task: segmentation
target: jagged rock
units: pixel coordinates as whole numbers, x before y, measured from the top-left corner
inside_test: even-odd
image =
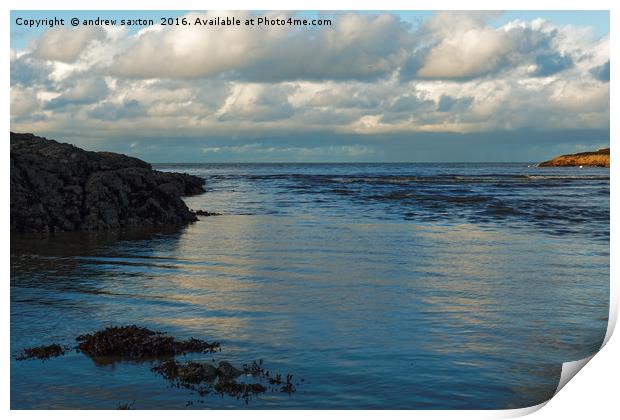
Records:
[[[58,142],[29,134],[10,133],[11,152],[10,168],[11,172],[11,232],[49,232],[87,230],[103,230],[126,227],[181,224],[197,220],[196,215],[188,209],[181,197],[204,192],[203,179],[187,174],[161,172],[152,169],[149,164],[136,158],[109,152],[95,152],[85,151],[72,145]]]
[[[610,148],[605,148],[594,152],[584,152],[575,154],[563,155],[538,164],[539,167],[575,166],[610,167]]]
[[[179,363],[173,359],[171,360],[166,360],[151,369],[171,381],[177,380],[183,384],[198,384],[202,382],[209,382],[215,380],[218,374],[215,367],[206,363],[199,363],[191,361],[184,363]]]
[[[234,379],[235,378],[243,373],[242,371],[236,368],[226,361],[221,361],[218,366],[217,371],[220,379],[225,381]]]

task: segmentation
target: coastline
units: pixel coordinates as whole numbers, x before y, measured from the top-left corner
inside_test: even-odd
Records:
[[[547,161],[542,162],[537,165],[539,167],[573,167],[577,166],[590,167],[610,167],[610,148],[605,148],[590,152],[584,152],[559,156]]]

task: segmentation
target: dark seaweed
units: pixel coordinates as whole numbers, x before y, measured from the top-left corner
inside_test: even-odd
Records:
[[[132,325],[121,327],[109,327],[91,334],[82,335],[75,338],[79,342],[77,349],[88,356],[95,357],[104,357],[109,356],[132,359],[136,359],[148,357],[169,357],[180,354],[214,352],[222,349],[218,342],[210,343],[192,337],[188,340],[180,341],[163,333]]]
[[[65,348],[58,344],[50,344],[52,345],[25,348],[21,353],[16,356],[16,360],[39,359],[44,360],[48,359],[52,357],[57,357],[65,354],[66,348]]]

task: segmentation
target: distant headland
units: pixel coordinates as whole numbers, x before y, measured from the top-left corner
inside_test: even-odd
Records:
[[[10,216],[11,232],[52,232],[86,230],[103,230],[128,227],[181,224],[197,220],[196,214],[187,207],[181,197],[203,193],[203,179],[189,174],[161,172],[152,169],[151,165],[139,159],[115,153],[87,151],[66,143],[61,143],[31,134],[23,134],[10,132],[11,153],[10,162]]]
[[[603,167],[610,167],[610,148],[604,148],[597,151],[563,155],[559,156],[547,161],[538,164],[539,167],[555,167],[578,166]]]

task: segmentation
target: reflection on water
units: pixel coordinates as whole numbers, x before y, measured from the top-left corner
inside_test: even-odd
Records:
[[[291,373],[305,381],[294,395],[264,394],[248,404],[213,395],[194,408],[497,408],[531,406],[553,395],[563,361],[580,359],[597,350],[605,334],[608,310],[609,258],[609,170],[593,170],[562,179],[556,170],[544,172],[549,180],[516,176],[535,169],[507,166],[277,165],[207,165],[182,168],[207,177],[208,194],[188,199],[189,207],[219,212],[225,215],[205,218],[187,227],[102,234],[69,234],[48,238],[15,236],[11,237],[11,351],[55,341],[70,344],[76,335],[109,325],[134,323],[182,337],[194,336],[222,342],[223,351],[214,357],[240,363],[261,359],[273,370]],[[187,390],[171,388],[146,366],[134,363],[96,364],[79,353],[45,361],[11,361],[11,399],[13,408],[115,408],[119,403],[135,401],[135,408],[183,408],[192,397]],[[519,211],[520,215],[501,213],[488,217],[488,202],[498,201]],[[408,190],[402,199],[377,200],[370,197],[401,193]],[[358,185],[345,193],[334,191],[333,183]],[[553,214],[558,217],[536,220],[535,214]],[[461,196],[458,206],[444,197]],[[213,355],[200,355],[192,359],[210,361]]]

